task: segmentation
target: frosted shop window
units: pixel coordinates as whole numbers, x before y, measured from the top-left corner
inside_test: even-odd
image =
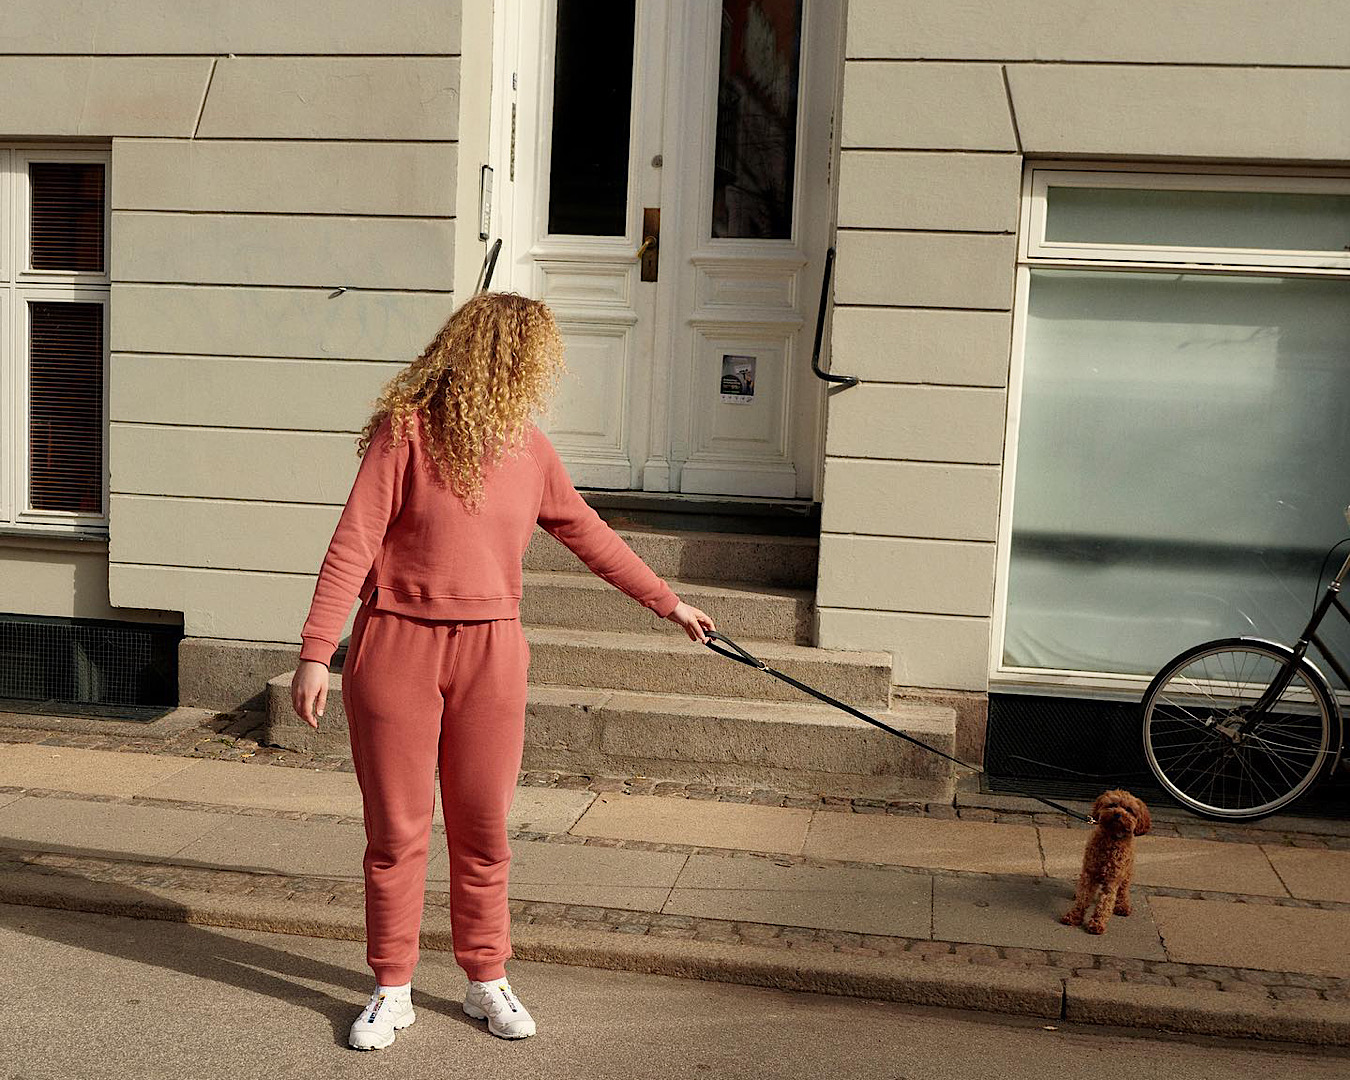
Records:
[[[1024,182],[991,679],[1005,685],[1042,683],[1136,693],[1165,660],[1198,641],[1241,633],[1293,640],[1310,612],[1323,555],[1347,530],[1342,510],[1350,501],[1350,177],[1261,171],[1032,168]]]

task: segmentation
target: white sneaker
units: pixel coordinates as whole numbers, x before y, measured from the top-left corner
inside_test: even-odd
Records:
[[[373,992],[361,1014],[352,1024],[349,1035],[349,1045],[354,1049],[369,1050],[388,1047],[395,1040],[395,1030],[409,1027],[416,1019],[409,994],[394,994],[378,990]]]
[[[489,1032],[503,1038],[520,1038],[534,1035],[536,1031],[535,1021],[515,995],[505,977],[488,983],[470,981],[463,1007],[465,1013],[471,1017],[488,1020]]]

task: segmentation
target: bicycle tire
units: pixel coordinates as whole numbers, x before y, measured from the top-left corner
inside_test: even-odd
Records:
[[[1278,812],[1304,795],[1334,767],[1341,751],[1341,711],[1324,677],[1305,656],[1301,661],[1290,685],[1263,722],[1234,738],[1231,725],[1243,703],[1250,706],[1294,655],[1289,646],[1252,638],[1228,638],[1202,643],[1174,657],[1155,675],[1142,700],[1142,739],[1149,766],[1164,789],[1190,811],[1215,820],[1252,820]]]

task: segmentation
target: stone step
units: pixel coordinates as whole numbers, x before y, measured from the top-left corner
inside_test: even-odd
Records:
[[[660,577],[688,582],[737,583],[815,590],[817,581],[818,537],[672,530],[668,531],[621,528],[614,530]],[[536,527],[522,560],[525,570],[590,572],[572,551],[542,529]]]
[[[685,783],[762,787],[794,794],[949,802],[954,793],[953,767],[948,762],[840,710],[810,698],[794,703],[530,684],[523,766],[527,771],[553,770],[615,776],[637,775]],[[290,707],[290,676],[289,672],[268,682],[268,743],[340,753],[349,749],[346,722],[341,705],[340,676],[334,675],[326,715],[317,734],[296,718]],[[950,754],[955,743],[955,715],[951,708],[902,704],[894,709],[863,709],[868,715]]]
[[[732,659],[689,639],[681,629],[649,612],[646,617],[665,634],[525,626],[531,657],[529,677],[531,684],[784,701],[813,700],[802,691],[758,669]],[[892,661],[889,652],[826,649],[731,634],[739,646],[782,673],[861,709],[889,707]]]
[[[583,498],[614,530],[629,528],[650,531],[694,531],[784,536],[819,536],[822,504],[809,499],[584,488],[578,489]]]
[[[687,783],[750,785],[811,794],[828,793],[855,797],[949,799],[954,791],[949,764],[762,671],[701,646],[594,574],[561,543],[537,528],[523,559],[525,583],[521,612],[532,655],[524,767],[613,775],[644,775]],[[942,706],[906,705],[890,712],[892,657],[887,652],[821,649],[812,646],[817,537],[617,527],[627,544],[687,602],[712,614],[720,630],[773,668],[950,753],[955,739],[956,714]],[[290,672],[268,682],[265,741],[282,746],[343,752],[348,746],[338,673],[331,678],[327,715],[318,734],[299,721],[290,707]]]
[[[790,703],[624,691],[580,691],[565,687],[536,686],[530,694],[531,736],[527,741],[524,768],[531,770],[560,770],[620,776],[640,775],[691,783],[761,787],[803,794],[848,794],[853,797],[949,800],[955,794],[953,768],[948,762],[840,710],[803,695],[804,700]],[[941,706],[901,705],[894,709],[860,710],[949,754],[955,743],[955,711]]]
[[[610,630],[655,633],[666,633],[674,624],[653,620],[653,613],[584,567],[581,572],[528,570],[524,572],[524,594],[521,604],[521,618],[527,626],[565,627],[580,630]],[[688,582],[672,577],[666,579],[681,600],[708,613],[719,629],[739,642],[745,637],[809,646],[813,631],[814,591],[776,586]]]
[[[692,641],[680,628],[633,603],[648,625],[641,631],[585,629],[524,625],[531,653],[529,680],[531,684],[782,701],[815,700],[808,694],[763,671]],[[884,651],[826,649],[735,634],[721,627],[739,646],[777,670],[859,709],[890,707],[892,656]],[[345,662],[345,645],[335,660]]]

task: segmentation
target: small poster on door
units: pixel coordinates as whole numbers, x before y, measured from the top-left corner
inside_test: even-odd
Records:
[[[723,354],[720,388],[720,398],[722,402],[744,405],[752,405],[754,397],[756,356]]]

